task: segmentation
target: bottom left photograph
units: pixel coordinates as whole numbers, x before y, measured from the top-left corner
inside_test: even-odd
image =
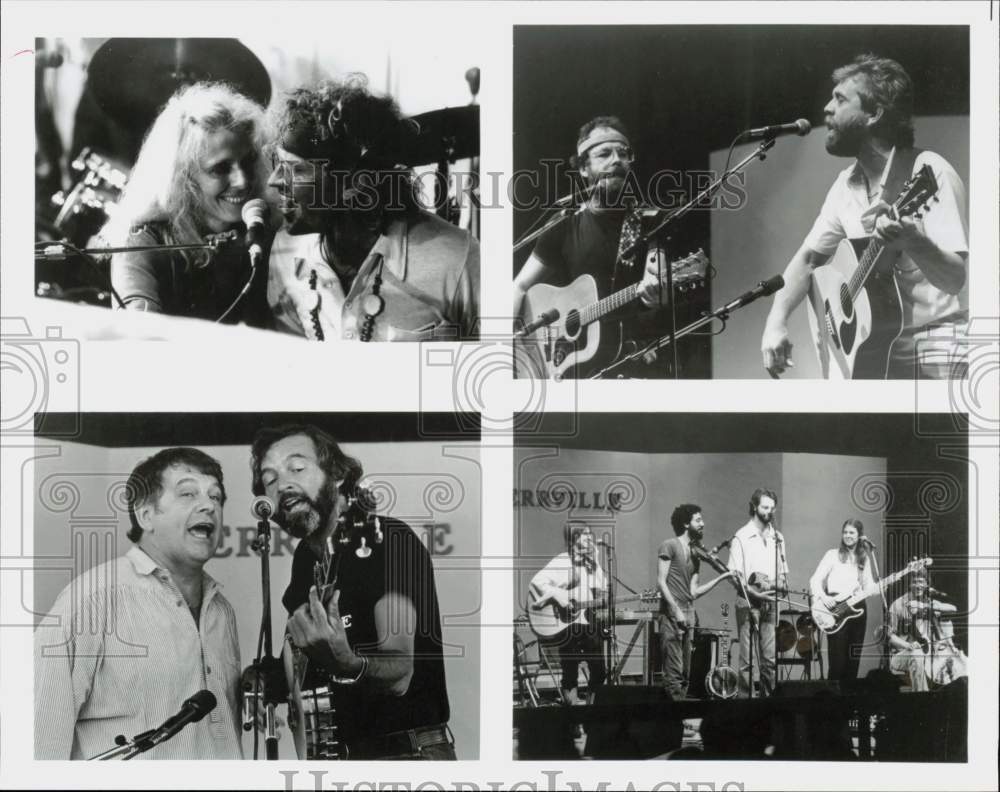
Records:
[[[34,755],[36,759],[478,759],[479,753],[481,578],[481,480],[478,415],[443,413],[187,413],[36,414],[36,457],[23,473],[22,490],[33,505],[34,591],[21,593],[34,615]]]

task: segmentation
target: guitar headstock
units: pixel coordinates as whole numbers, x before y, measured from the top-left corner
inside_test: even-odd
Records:
[[[931,207],[929,203],[932,199],[936,200],[936,194],[939,188],[936,178],[930,166],[925,164],[920,169],[914,176],[905,183],[899,196],[894,203],[894,207],[899,217],[912,215],[918,218]]]
[[[907,566],[907,571],[910,573],[914,573],[923,569],[933,564],[933,559],[929,557],[924,557],[926,558],[912,560]]]
[[[703,249],[699,247],[697,251],[690,253],[685,257],[676,260],[671,263],[673,283],[681,291],[691,288],[695,288],[705,283],[710,262]]]

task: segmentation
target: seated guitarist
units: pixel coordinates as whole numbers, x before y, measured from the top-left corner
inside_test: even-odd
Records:
[[[539,608],[552,604],[567,617],[566,629],[548,639],[549,645],[558,649],[562,675],[560,689],[565,704],[578,704],[577,692],[579,665],[581,661],[587,663],[589,674],[588,698],[592,703],[595,689],[603,684],[606,674],[601,628],[584,610],[574,610],[573,603],[606,599],[608,587],[607,579],[598,559],[592,531],[587,523],[580,521],[568,521],[564,528],[564,539],[568,549],[554,557],[531,581],[530,587],[534,607]]]
[[[908,673],[913,692],[926,692],[929,687],[925,663],[927,655],[926,649],[933,638],[932,615],[956,612],[956,606],[932,598],[926,572],[921,569],[912,574],[909,590],[891,603],[889,610],[889,634],[890,671],[898,676]]]
[[[967,321],[967,299],[964,292],[968,252],[966,194],[964,184],[949,163],[934,152],[915,150],[912,121],[913,83],[898,62],[866,53],[833,72],[833,97],[824,109],[827,127],[826,150],[835,157],[855,157],[855,162],[838,175],[810,232],[784,272],[785,287],[776,294],[761,341],[764,368],[775,378],[793,364],[787,324],[791,314],[808,293],[812,271],[828,262],[841,240],[873,236],[885,244],[902,304],[902,334],[892,347],[887,378],[943,378],[964,376],[964,369],[954,366],[956,335],[964,332]],[[907,216],[895,219],[888,213],[893,195],[883,196],[883,188],[893,175],[893,161],[906,164],[905,179],[928,164],[939,182],[938,201],[923,219]]]
[[[525,295],[532,286],[543,282],[564,287],[585,273],[594,276],[600,299],[641,280],[638,297],[643,307],[652,308],[660,302],[659,274],[655,261],[642,270],[642,250],[622,259],[620,252],[633,243],[641,232],[641,213],[635,206],[637,187],[632,170],[634,155],[624,124],[616,116],[599,116],[584,124],[579,131],[574,163],[588,188],[594,188],[588,203],[583,209],[551,228],[539,238],[532,253],[514,280],[514,317],[520,317]],[[664,292],[664,303],[670,297]]]

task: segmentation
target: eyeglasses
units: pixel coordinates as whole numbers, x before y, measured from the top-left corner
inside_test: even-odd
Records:
[[[590,150],[589,156],[596,160],[603,161],[609,160],[616,155],[619,160],[623,162],[632,162],[634,159],[634,153],[630,147],[621,145],[600,145]]]

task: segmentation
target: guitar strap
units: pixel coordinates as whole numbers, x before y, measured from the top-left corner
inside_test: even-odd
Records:
[[[902,148],[896,147],[892,157],[892,161],[881,192],[881,200],[890,205],[894,203],[902,192],[905,182],[911,178],[916,159],[924,151],[915,147]],[[887,266],[896,262],[903,253],[897,250],[891,262],[886,262]]]
[[[639,254],[638,248],[628,256],[623,256],[623,252],[632,246],[638,239],[642,230],[642,214],[637,204],[632,204],[627,210],[623,221],[616,260],[612,276],[610,292],[614,292],[616,288],[620,271],[623,267],[627,267],[631,271],[635,264]]]

